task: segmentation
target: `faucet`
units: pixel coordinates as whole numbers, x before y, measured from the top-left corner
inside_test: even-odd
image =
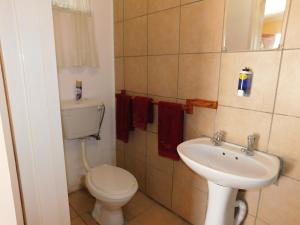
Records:
[[[219,131],[215,133],[214,134],[212,138],[211,139],[211,143],[212,141],[213,145],[218,146],[220,146],[223,140],[224,134],[224,132],[223,131]]]
[[[256,137],[253,133],[251,136],[250,134],[247,138],[247,147],[242,147],[241,150],[243,152],[247,155],[249,156],[253,156],[254,154],[256,139]]]

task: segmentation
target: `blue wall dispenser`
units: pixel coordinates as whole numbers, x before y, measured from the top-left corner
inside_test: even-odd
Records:
[[[253,75],[253,73],[251,69],[247,67],[243,68],[239,75],[238,90],[238,96],[249,96],[250,94],[252,81]]]

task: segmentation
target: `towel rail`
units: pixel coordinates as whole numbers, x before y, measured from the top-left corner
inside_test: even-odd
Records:
[[[204,108],[217,109],[218,107],[218,102],[216,101],[207,100],[203,99],[186,99],[186,103],[184,104],[182,104],[183,110],[188,114],[193,114],[193,111],[194,107],[200,107]],[[126,90],[121,90],[121,94],[126,94]],[[153,104],[157,105],[158,103],[158,101],[153,101]]]

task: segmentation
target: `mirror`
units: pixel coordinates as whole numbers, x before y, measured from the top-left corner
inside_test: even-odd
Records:
[[[281,47],[282,33],[284,25],[287,6],[289,0],[227,0],[225,20],[223,51],[236,51],[259,50],[277,49]]]

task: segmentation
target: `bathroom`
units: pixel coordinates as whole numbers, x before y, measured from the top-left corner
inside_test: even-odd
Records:
[[[1,176],[0,197],[0,222],[5,225],[53,225],[93,225],[98,224],[92,212],[97,198],[88,186],[83,156],[91,167],[110,165],[115,173],[123,173],[137,184],[121,209],[123,221],[109,224],[148,225],[231,225],[235,224],[254,225],[300,225],[300,153],[298,149],[300,145],[300,107],[297,103],[300,99],[298,68],[300,56],[300,0],[77,0],[0,0],[0,60],[1,64],[0,97],[1,107],[0,122],[0,172]],[[240,159],[254,158],[249,153],[249,135],[255,136],[255,154],[263,154],[281,160],[283,167],[278,173],[279,177],[264,187],[238,191],[236,198],[246,208],[242,223],[235,222],[242,211],[241,205],[229,207],[225,210],[235,221],[219,223],[208,222],[208,208],[210,188],[206,179],[191,170],[188,162],[182,158],[171,159],[159,154],[159,107],[161,102],[182,106],[182,143],[206,137],[212,147],[222,132],[221,145],[229,143],[246,148],[245,152],[236,153]],[[92,99],[98,99],[97,108],[104,103],[105,111],[98,138],[88,137],[85,141],[86,154],[82,154],[82,146],[79,139],[67,139],[64,129],[64,102],[74,102],[78,105]],[[145,129],[128,129],[128,142],[117,137],[117,96],[151,98],[153,117]],[[78,33],[76,29],[64,29],[68,22],[54,13],[71,13],[75,10],[88,10],[89,28],[82,36],[91,38],[85,53],[93,56],[83,63],[78,63],[79,47],[73,40]],[[249,72],[251,81],[245,89],[240,86],[243,75]],[[59,37],[60,32],[70,34],[66,39]],[[81,99],[76,103],[75,98],[81,92]],[[221,205],[222,198],[216,200],[216,205]],[[214,217],[221,218],[216,209]]]

